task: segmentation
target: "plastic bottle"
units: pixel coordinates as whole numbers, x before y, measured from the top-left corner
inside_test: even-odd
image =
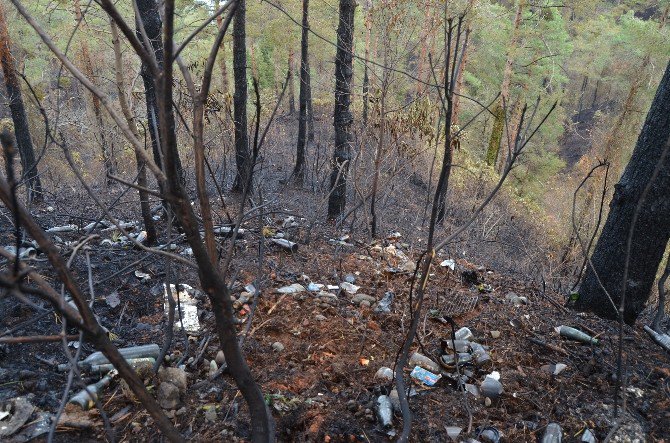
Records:
[[[112,379],[116,374],[116,370],[108,374],[95,384],[88,385],[85,389],[81,390],[70,399],[69,403],[78,404],[83,410],[87,410],[93,407],[100,391],[110,384]]]
[[[118,349],[124,359],[151,358],[158,358],[160,351],[160,347],[156,344],[151,344]],[[87,368],[94,365],[101,365],[110,363],[106,356],[102,352],[98,351],[90,355],[85,359],[76,364],[81,368]],[[62,364],[58,366],[58,371],[66,371],[70,369],[70,364]]]
[[[562,325],[556,328],[560,335],[573,340],[579,341],[583,343],[596,345],[600,343],[598,340],[579,330],[571,327]]]
[[[645,325],[644,328],[647,333],[651,336],[653,340],[667,351],[670,352],[670,336],[666,334],[662,334],[658,333],[648,326]]]

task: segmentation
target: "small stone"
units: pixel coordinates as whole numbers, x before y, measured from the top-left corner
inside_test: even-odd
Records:
[[[325,321],[326,319],[326,317],[320,314],[319,314],[314,317],[315,320],[321,322],[321,321]]]
[[[360,306],[363,307],[370,307],[371,305],[371,304],[368,300],[364,300],[360,302]]]
[[[347,409],[351,412],[356,412],[358,409],[358,405],[355,400],[349,400],[347,404]]]
[[[367,302],[367,306],[371,306],[371,304],[376,302],[376,298],[367,294],[361,293],[360,294],[356,294],[352,299],[352,303],[357,304],[362,306],[363,302]]]
[[[159,405],[164,409],[175,409],[179,404],[179,388],[173,384],[169,382],[164,382],[159,385],[158,390],[157,397]]]
[[[488,397],[486,397],[485,400],[485,406],[487,407],[491,406],[492,402],[492,400]]]
[[[272,349],[276,352],[282,352],[285,348],[283,344],[279,342],[274,342],[272,345]]]
[[[187,374],[184,370],[180,368],[166,367],[161,367],[158,373],[159,379],[163,382],[168,382],[172,384],[182,391],[187,388],[187,384],[188,378]]]
[[[216,355],[215,360],[215,361],[220,367],[225,361],[225,356],[222,350],[219,350]]]
[[[499,338],[500,336],[500,331],[490,331],[491,337],[495,339]]]
[[[176,411],[175,414],[176,416],[180,416],[186,414],[188,411],[186,407],[182,407]]]
[[[353,274],[349,274],[344,277],[344,281],[351,284],[354,284],[356,280],[356,278]]]

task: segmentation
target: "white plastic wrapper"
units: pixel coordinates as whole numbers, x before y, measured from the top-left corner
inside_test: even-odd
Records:
[[[177,295],[179,298],[179,304],[175,310],[175,317],[174,330],[180,330],[182,322],[186,333],[198,333],[201,329],[198,317],[198,310],[195,299],[191,294],[195,292],[189,285],[183,284],[179,285],[181,291],[177,292],[177,287],[173,284],[169,284],[173,299],[177,302]],[[169,312],[168,293],[167,286],[163,284],[164,290],[164,306],[166,317]]]

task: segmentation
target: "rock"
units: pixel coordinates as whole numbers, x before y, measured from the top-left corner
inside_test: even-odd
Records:
[[[314,317],[315,320],[321,322],[321,321],[325,321],[326,319],[326,317],[320,314],[319,314]]]
[[[224,362],[225,364],[225,356],[223,351],[221,350],[219,350],[216,355],[215,357],[215,361],[220,367]]]
[[[337,296],[334,294],[324,291],[322,291],[317,294],[317,298],[321,301],[329,305],[336,305],[338,301]]]
[[[163,382],[168,382],[172,384],[176,387],[181,391],[186,390],[188,382],[188,378],[187,374],[184,370],[180,368],[166,367],[161,367],[158,373],[159,379]]]
[[[500,336],[500,331],[490,331],[491,337],[495,339],[499,338]]]
[[[170,382],[164,382],[159,385],[158,390],[157,397],[159,405],[164,409],[175,409],[179,405],[180,399],[179,400],[180,394],[179,388]]]
[[[276,352],[282,352],[285,348],[283,344],[279,342],[274,342],[272,345],[272,349]]]
[[[368,300],[364,300],[359,303],[360,307],[370,307],[371,305],[371,304]]]
[[[357,294],[352,298],[352,302],[355,304],[362,305],[363,302],[367,302],[367,306],[371,306],[371,304],[376,302],[376,301],[375,297],[362,293],[358,294]]]

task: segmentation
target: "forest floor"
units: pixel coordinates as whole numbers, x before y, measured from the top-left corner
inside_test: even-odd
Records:
[[[467,376],[468,392],[458,392],[453,368],[441,367],[442,377],[432,388],[412,379],[412,441],[449,441],[447,427],[462,427],[457,442],[477,437],[480,430],[499,435],[504,442],[538,441],[551,421],[561,424],[565,441],[580,441],[587,428],[601,442],[617,424],[621,425],[611,441],[670,441],[670,357],[651,341],[641,326],[650,320],[647,313],[634,328],[624,327],[623,352],[626,388],[623,396],[625,411],[618,422],[613,417],[619,325],[563,308],[564,297],[536,285],[462,259],[454,259],[453,268],[441,265],[446,256],[435,258],[414,351],[430,354],[436,362],[443,352],[442,343],[451,337],[451,328],[437,319],[450,315],[458,327],[469,326],[477,342],[487,347],[493,363],[485,369],[468,363],[459,369]],[[277,214],[246,226],[246,235],[237,241],[234,268],[238,270],[233,292],[237,301],[248,284],[256,283],[261,295],[243,346],[249,364],[274,414],[279,441],[392,441],[403,427],[399,411],[395,411],[391,426],[383,428],[375,410],[378,396],[391,393],[393,382],[374,376],[381,367],[392,368],[411,319],[408,309],[413,265],[421,251],[400,232],[372,242],[367,237],[345,236],[328,225],[311,228],[306,220]],[[102,324],[114,334],[119,347],[163,342],[165,323],[162,283],[165,276],[164,260],[128,246],[102,244],[103,239],[116,239],[112,231],[95,231],[101,236],[91,243],[92,268],[95,276],[95,310]],[[195,441],[243,441],[249,438],[248,412],[232,379],[226,372],[213,380],[207,379],[219,349],[208,299],[196,292],[200,328],[190,333],[176,332],[168,365],[183,361],[189,386],[180,393],[179,404],[166,411],[182,434]],[[1,345],[0,350],[0,404],[23,395],[37,408],[23,426],[5,441],[22,441],[44,428],[59,406],[68,374],[56,370],[55,363],[66,363],[60,343]],[[156,441],[156,431],[147,412],[114,380],[100,396],[118,441]],[[106,437],[101,414],[96,408],[86,412],[70,404],[57,427],[56,441],[100,441]],[[61,327],[51,313],[32,323],[36,311],[9,298],[0,300],[2,332],[27,322],[14,335],[58,334]],[[40,206],[35,211],[43,227],[81,221],[67,215],[65,200],[57,213]],[[260,266],[262,279],[255,282],[259,267],[258,243],[266,236],[280,234],[300,242],[297,252],[288,252],[266,239]],[[476,389],[490,372],[497,371],[504,390],[498,399],[486,400]],[[310,290],[309,283],[338,286],[347,279],[359,288],[354,294],[343,289],[282,293],[280,289],[297,283]],[[555,328],[562,325],[572,326],[598,338],[600,345],[587,345],[560,337]],[[72,268],[83,288],[87,286],[87,264],[81,253]],[[58,234],[64,254],[84,235],[80,231]],[[248,321],[251,301],[236,303],[242,335]],[[179,266],[175,278],[198,289],[196,274]],[[388,313],[374,311],[387,292],[395,294]],[[29,263],[50,276],[48,265],[40,255]],[[145,383],[155,393],[160,381],[145,373]],[[12,244],[10,229],[0,233],[2,244]],[[566,364],[566,368],[555,376],[547,365]],[[186,253],[186,243],[177,241],[175,253]],[[526,299],[527,303],[513,302],[510,292]],[[136,270],[149,274],[149,278],[137,278]],[[84,343],[83,357],[93,350]],[[231,240],[220,238],[224,250]],[[100,378],[93,376],[84,380],[93,383]]]

